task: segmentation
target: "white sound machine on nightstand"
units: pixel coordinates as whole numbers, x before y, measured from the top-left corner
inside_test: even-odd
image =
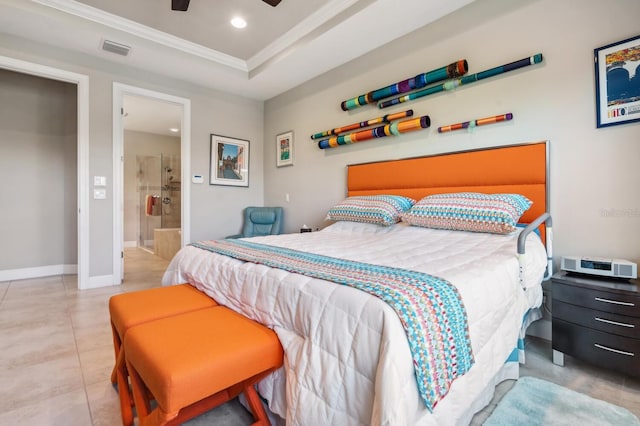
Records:
[[[637,264],[624,259],[613,259],[589,257],[576,257],[566,256],[561,258],[561,269],[570,272],[609,277],[629,279],[637,279]]]

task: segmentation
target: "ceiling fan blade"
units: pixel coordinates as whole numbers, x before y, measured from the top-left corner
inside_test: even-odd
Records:
[[[187,11],[189,4],[190,0],[172,0],[172,10],[177,11]]]
[[[275,7],[279,4],[281,0],[262,0],[266,3],[273,7]]]

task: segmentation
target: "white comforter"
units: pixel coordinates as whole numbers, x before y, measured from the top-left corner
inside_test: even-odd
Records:
[[[527,238],[525,280],[528,291],[522,289],[518,279],[517,234],[499,235],[410,227],[402,223],[389,227],[339,221],[319,232],[253,238],[253,241],[357,261],[398,267],[425,272],[446,279],[458,288],[466,308],[475,364],[467,374],[454,382],[449,393],[430,414],[419,397],[409,348],[404,330],[395,312],[383,301],[357,289],[233,259],[190,246],[185,247],[174,257],[163,278],[163,285],[189,282],[221,303],[276,330],[285,351],[285,366],[260,383],[260,392],[269,402],[269,408],[293,425],[374,425],[451,424],[468,421],[468,406],[491,381],[515,346],[523,316],[529,308],[541,303],[540,285],[546,264],[546,253],[538,237],[533,235]]]

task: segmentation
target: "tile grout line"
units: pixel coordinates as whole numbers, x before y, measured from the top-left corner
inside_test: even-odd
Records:
[[[3,303],[7,293],[8,293],[8,290],[12,283],[12,281],[8,281],[7,284],[7,285],[2,294],[2,297],[0,297],[0,307],[2,307]]]
[[[92,426],[94,423],[94,418],[92,410],[88,393],[86,380],[85,373],[79,351],[77,338],[76,331],[71,313],[71,307],[69,301],[69,297],[73,297],[67,290],[64,280],[64,276],[60,275],[63,287],[65,294],[65,300],[67,316],[71,325],[78,364],[79,365],[82,378],[83,387],[85,398],[87,408]]]

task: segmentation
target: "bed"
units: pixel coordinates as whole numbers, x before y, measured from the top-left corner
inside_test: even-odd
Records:
[[[541,283],[549,260],[543,242],[548,237],[541,217],[547,210],[548,143],[540,142],[434,156],[349,166],[347,176],[347,197],[403,196],[419,200],[428,195],[466,192],[522,194],[533,202],[519,220],[538,229],[540,237],[534,232],[518,242],[521,230],[503,234],[428,228],[400,222],[386,226],[341,219],[318,232],[255,237],[234,244],[267,249],[256,262],[226,254],[224,241],[195,243],[181,249],[171,262],[163,278],[164,286],[187,281],[219,302],[275,330],[285,350],[285,365],[258,385],[270,411],[293,425],[328,424],[352,425],[468,424],[474,414],[490,402],[495,384],[507,378],[517,378],[522,338],[529,323],[538,318],[542,297]],[[315,269],[304,269],[308,259],[358,266],[369,265],[405,276],[425,275],[450,284],[463,303],[470,363],[444,386],[434,385],[440,394],[428,401],[419,379],[426,375],[425,384],[447,375],[441,371],[425,371],[408,332],[411,328],[393,304],[351,285],[345,285],[328,280],[326,271],[314,274]],[[279,263],[281,257],[292,253],[305,259],[302,269],[288,269]],[[463,350],[454,353],[454,365],[463,365]],[[446,352],[441,361],[451,363],[451,353]]]

